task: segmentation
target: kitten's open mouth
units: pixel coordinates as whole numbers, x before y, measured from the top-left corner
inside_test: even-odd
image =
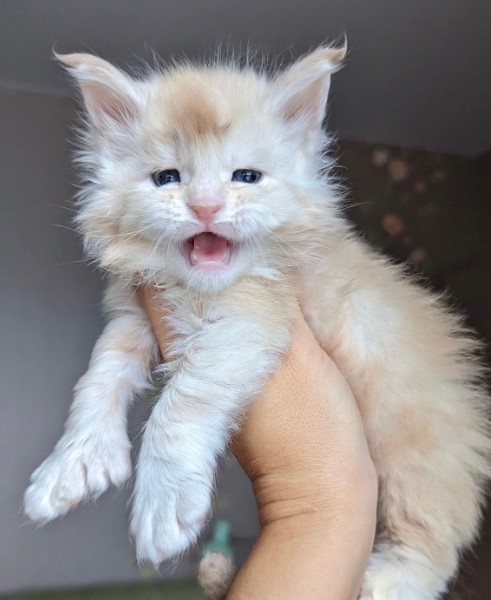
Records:
[[[234,248],[233,244],[225,238],[210,232],[206,232],[197,235],[191,238],[184,243],[184,253],[192,267],[208,270],[218,270],[228,266],[230,264]]]

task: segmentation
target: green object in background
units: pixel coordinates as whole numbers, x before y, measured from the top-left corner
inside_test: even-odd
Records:
[[[232,559],[234,558],[234,553],[230,543],[230,535],[231,527],[228,521],[220,520],[215,523],[211,540],[204,545],[201,552],[202,556],[212,552],[224,554]]]

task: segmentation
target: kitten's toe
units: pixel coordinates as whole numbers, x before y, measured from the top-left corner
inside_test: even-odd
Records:
[[[175,505],[175,496],[171,498],[160,499],[159,504],[151,503],[141,513],[138,509],[134,510],[131,527],[132,534],[135,536],[138,561],[143,562],[149,561],[156,567],[162,562],[173,558],[187,551],[196,541],[206,521],[206,516],[210,513],[208,508],[195,521],[188,518],[184,521],[180,521],[177,511],[171,509],[169,505]]]
[[[71,464],[69,473],[67,473],[66,461],[54,452],[34,472],[31,477],[31,483],[24,494],[24,511],[31,520],[42,524],[65,514],[69,511],[72,506],[76,506],[83,498],[86,492],[84,478],[83,465],[76,461]]]
[[[131,475],[131,468],[129,450],[129,443],[126,438],[117,439],[113,437],[101,437],[93,436],[82,439],[65,440],[32,474],[31,483],[24,494],[24,510],[29,519],[42,524],[64,515],[83,501],[89,498],[96,498],[108,488],[110,484],[120,485]]]
[[[211,512],[211,481],[208,485],[201,479],[178,482],[155,476],[144,481],[141,469],[136,482],[131,524],[131,532],[136,541],[137,557],[140,562],[148,561],[157,566],[163,561],[171,559],[189,549],[197,540]]]

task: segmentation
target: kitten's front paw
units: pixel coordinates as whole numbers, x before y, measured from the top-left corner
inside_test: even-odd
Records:
[[[32,521],[44,523],[63,515],[86,499],[99,497],[111,484],[119,486],[131,475],[130,444],[126,434],[115,433],[111,435],[107,430],[102,433],[91,433],[84,437],[73,435],[62,438],[54,451],[31,475],[31,483],[24,494],[24,509],[26,514]]]
[[[212,478],[208,480],[196,473],[185,473],[179,470],[179,465],[148,458],[139,463],[134,495],[131,525],[131,532],[136,541],[137,556],[139,561],[149,561],[157,566],[162,562],[184,552],[195,543],[211,512]]]

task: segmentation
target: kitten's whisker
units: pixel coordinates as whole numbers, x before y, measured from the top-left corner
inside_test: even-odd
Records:
[[[251,237],[251,241],[255,244],[254,245],[258,250],[264,263],[266,264],[267,263],[266,258],[264,254],[263,249],[259,241],[254,233],[252,233]]]
[[[286,242],[283,240],[273,232],[271,231],[267,231],[267,234],[272,238],[274,242],[279,245],[282,250],[283,251],[290,257],[294,256],[293,255],[285,246]],[[288,244],[291,248],[295,250],[290,244]]]
[[[103,239],[112,239],[116,237],[121,237],[126,238],[122,241],[128,241],[134,237],[153,227],[155,227],[155,224],[151,223],[153,224],[147,225],[147,226],[130,232],[126,232],[118,234],[113,234],[106,236],[99,236]]]
[[[55,204],[49,203],[51,204],[48,204],[49,207],[58,208],[77,214],[79,212],[77,209],[67,206]]]
[[[145,264],[145,271],[147,267],[148,266],[150,262],[151,263],[156,252],[161,242],[165,235],[165,232],[162,232],[155,244],[150,255]],[[156,274],[154,269],[152,269],[151,272],[155,283],[157,283],[156,280]]]
[[[133,298],[136,293],[137,288],[143,283],[144,279],[144,274],[150,261],[151,261],[156,250],[165,234],[164,231],[159,237],[154,246],[151,253],[145,263],[144,268],[140,272],[138,281],[134,287],[134,289],[128,300],[127,306]],[[152,272],[153,278],[156,285],[156,279],[154,273]]]
[[[141,279],[134,287],[133,285],[133,289],[130,295],[127,300],[125,308],[127,309],[130,302],[134,297],[141,282]]]
[[[66,225],[56,223],[52,223],[52,226],[63,229],[67,230],[74,233],[79,233],[77,230],[70,227]]]
[[[343,204],[342,207],[345,210],[347,210],[361,206],[372,204],[373,204],[373,201],[364,201],[366,202],[361,202],[350,204]]]
[[[102,235],[97,235],[97,238],[101,240],[112,240],[115,238],[125,238],[121,241],[125,242],[130,240],[134,237],[155,226],[155,224],[151,224],[147,226],[133,231],[116,234]],[[75,229],[70,230],[76,233],[80,233]],[[63,225],[59,225],[60,227],[64,227]]]
[[[167,244],[165,248],[162,248],[162,270],[164,273],[165,269],[165,253],[166,251],[169,252],[172,238],[170,235],[167,241]]]
[[[85,263],[88,261],[85,259],[79,259],[81,260],[68,261],[60,263],[56,263],[56,266],[63,266],[75,264]]]
[[[171,245],[172,242],[173,244],[176,238],[175,234],[171,234],[168,239],[166,249],[167,252],[169,252]],[[165,254],[163,250],[162,255],[162,266],[163,272],[165,269],[165,264],[164,262]]]
[[[291,253],[289,253],[283,245],[284,243],[291,248],[295,254],[299,254],[311,260],[322,261],[324,259],[320,256],[317,256],[295,247],[276,233],[273,231],[268,231],[269,234],[275,238],[282,248],[286,252],[291,256],[295,256]]]

